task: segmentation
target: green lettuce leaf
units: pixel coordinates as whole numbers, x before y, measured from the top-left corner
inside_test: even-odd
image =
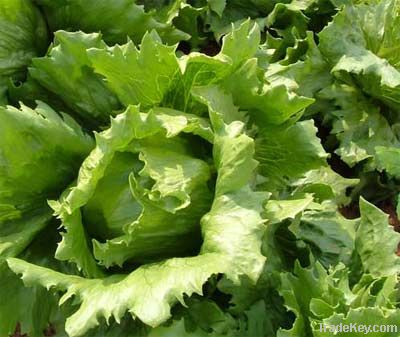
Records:
[[[281,124],[311,104],[314,100],[299,96],[289,90],[284,84],[266,85],[258,76],[261,70],[257,65],[257,61],[255,57],[260,39],[259,27],[246,21],[224,37],[221,52],[213,58],[196,52],[180,58],[175,57],[175,48],[163,45],[156,33],[145,34],[139,51],[131,42],[125,45],[108,48],[98,48],[88,50],[88,55],[96,72],[105,77],[111,90],[116,93],[122,103],[126,105],[139,103],[146,108],[159,105],[201,115],[206,114],[206,109],[196,101],[193,96],[198,97],[197,88],[219,84],[223,92],[233,95],[235,104],[243,109],[251,110],[255,118],[262,122],[266,121],[277,124]]]
[[[395,147],[375,146],[375,158],[377,169],[380,171],[385,171],[390,175],[396,178],[400,178],[400,173],[399,169],[400,165],[399,158],[400,160],[400,148]]]
[[[178,61],[175,55],[175,47],[171,46],[163,45],[159,36],[154,32],[145,34],[142,41],[140,51],[135,46],[132,42],[122,46],[117,45],[108,49],[102,48],[93,49],[88,51],[88,56],[92,64],[95,71],[105,77],[110,88],[118,97],[123,104],[127,106],[130,104],[141,104],[145,107],[149,107],[161,102],[164,96],[175,76],[179,76],[179,68]]]
[[[295,188],[293,192],[295,194],[309,193],[313,195],[317,202],[332,201],[338,206],[347,205],[353,200],[348,194],[348,190],[355,187],[359,184],[360,180],[356,179],[345,178],[331,169],[329,166],[324,166],[319,169],[311,170],[305,173],[303,177],[292,182],[291,186]]]
[[[234,0],[230,1],[222,0],[207,0],[208,7],[209,9],[205,21],[209,26],[209,30],[215,35],[217,39],[219,38],[231,29],[231,23],[240,23],[249,18],[251,18],[259,21],[260,25],[264,25],[263,18],[270,12],[271,12],[274,6],[279,1],[252,0],[248,1],[242,0]]]
[[[273,29],[286,44],[293,43],[295,38],[292,36],[296,34],[299,38],[305,37],[308,26],[309,18],[302,12],[309,6],[308,2],[304,1],[293,1],[290,3],[282,3],[278,2],[274,7],[273,11],[267,16],[266,20],[266,24],[268,28]]]
[[[259,74],[261,70],[258,66],[257,58],[250,58],[234,73],[226,78],[221,86],[233,95],[235,104],[245,110],[249,110],[253,115],[259,125],[268,124],[280,125],[302,113],[304,109],[313,103],[313,99],[297,95],[293,90],[292,92],[285,83],[261,81],[259,79]]]
[[[310,304],[313,299],[318,299],[334,305],[338,305],[343,296],[334,281],[333,275],[330,276],[322,266],[318,263],[310,268],[302,268],[299,263],[296,263],[293,274],[289,273],[285,273],[281,274],[281,283],[279,291],[285,300],[285,305],[296,315],[296,319],[291,329],[287,330],[282,329],[278,331],[277,336],[282,337],[296,336],[303,337],[312,335],[310,323],[315,316],[311,310]]]
[[[394,204],[398,190],[400,147],[400,85],[399,28],[400,0],[250,0],[120,0],[112,1],[53,0],[3,1],[0,11],[0,93],[0,336],[120,337],[305,337],[334,335],[320,330],[320,324],[364,324],[399,323],[398,304],[399,240]],[[55,38],[46,55],[47,31]],[[93,138],[80,129],[92,131]]]
[[[7,78],[11,77],[16,80],[23,80],[26,69],[33,57],[42,55],[46,51],[48,40],[48,34],[46,24],[40,12],[30,0],[3,0],[0,5],[0,86],[6,86]]]
[[[33,336],[40,336],[49,323],[47,315],[47,306],[55,302],[39,289],[26,289],[13,275],[5,264],[5,258],[18,256],[31,259],[26,250],[36,236],[49,240],[42,230],[51,222],[52,212],[47,203],[47,199],[57,196],[74,178],[83,159],[94,145],[92,139],[84,134],[76,122],[66,115],[59,114],[43,103],[39,103],[35,110],[22,106],[20,110],[9,106],[0,109],[0,198],[0,277],[1,281],[0,294],[2,299],[0,307],[0,336],[7,336],[13,333],[17,322],[21,323],[21,329]],[[48,245],[47,241],[41,243],[42,247]],[[48,259],[45,254],[40,258]]]
[[[192,113],[196,111],[191,95],[192,88],[206,85],[220,81],[230,73],[234,71],[241,62],[254,54],[257,48],[259,39],[259,31],[256,26],[252,25],[247,21],[224,38],[222,50],[217,56],[211,57],[198,53],[192,53],[178,59],[175,54],[176,47],[170,47],[162,44],[160,37],[154,32],[145,35],[142,41],[140,51],[131,42],[123,46],[117,46],[106,49],[102,48],[92,49],[87,52],[96,72],[104,76],[111,90],[116,93],[122,103],[126,105],[139,103],[144,107],[150,107],[156,105],[160,105]],[[242,44],[247,44],[249,48],[242,48]],[[204,108],[202,113],[207,113]]]
[[[59,31],[55,33],[55,44],[50,50],[47,56],[39,58],[34,58],[32,67],[29,70],[32,78],[63,101],[66,106],[74,112],[76,116],[84,121],[90,126],[108,125],[110,115],[119,108],[119,103],[116,97],[107,89],[101,77],[95,74],[91,68],[91,64],[86,54],[86,49],[96,47],[105,46],[99,34],[84,34],[80,32],[71,33],[63,31]]]
[[[202,6],[199,7],[190,5],[186,1],[182,1],[180,5],[180,10],[178,15],[174,17],[173,22],[174,26],[180,30],[190,35],[190,40],[188,40],[189,45],[192,51],[198,50],[205,45],[208,41],[207,39],[209,34],[203,31],[203,29],[199,29],[199,23],[203,21],[204,14],[207,9],[206,7]]]
[[[18,256],[30,243],[33,239],[49,222],[51,218],[51,211],[44,206],[35,211],[25,214],[18,219],[9,221],[2,221],[0,228],[0,265],[5,258]]]
[[[297,215],[305,210],[312,204],[313,200],[313,196],[311,194],[307,194],[301,197],[284,200],[269,200],[266,205],[265,210],[266,212],[264,216],[268,219],[271,224],[279,223],[287,219],[295,219]]]
[[[214,302],[204,300],[202,301],[192,301],[185,310],[183,318],[179,320],[174,320],[171,325],[161,326],[150,331],[149,337],[170,337],[174,336],[187,337],[204,337],[208,336],[219,337],[225,336],[240,337],[260,337],[270,332],[270,319],[268,316],[269,313],[263,301],[258,301],[241,315],[236,317],[222,311]]]
[[[271,243],[277,231],[281,230],[289,223],[288,230],[295,236],[296,240],[303,243],[320,263],[327,268],[337,265],[339,262],[351,264],[355,246],[355,228],[359,221],[345,219],[337,210],[337,206],[331,200],[325,201],[320,204],[316,202],[311,194],[301,194],[297,193],[283,200],[269,200],[266,205],[264,217],[268,219],[271,224],[269,231],[270,237],[266,238],[266,244]],[[275,266],[272,262],[270,267]]]
[[[167,109],[154,110],[148,114],[140,113],[137,107],[130,106],[127,111],[113,120],[111,128],[96,136],[97,146],[85,160],[79,174],[77,184],[58,202],[51,202],[52,206],[63,221],[66,231],[56,253],[58,258],[75,262],[86,275],[102,275],[92,255],[86,239],[85,228],[95,237],[105,232],[103,239],[109,239],[104,245],[94,240],[94,255],[107,266],[114,264],[122,265],[128,259],[140,262],[150,259],[184,255],[185,252],[194,250],[199,239],[199,222],[202,215],[209,209],[211,194],[206,184],[210,177],[209,167],[205,162],[193,156],[193,151],[185,140],[175,136],[182,132],[191,132],[197,128],[200,134],[208,129],[201,127],[201,119],[172,112]],[[112,192],[106,187],[113,183],[115,193],[120,196],[115,205],[121,208],[103,208]],[[118,217],[118,221],[111,219],[114,215]],[[82,222],[82,211],[84,216],[84,228]],[[107,215],[111,210],[114,214]]]
[[[327,165],[326,162],[327,154],[322,147],[319,139],[316,135],[317,131],[312,120],[298,122],[290,126],[271,127],[260,130],[258,137],[256,139],[256,158],[260,163],[259,173],[267,179],[264,184],[269,191],[282,187],[290,181],[303,176],[311,170],[318,169]]]
[[[310,246],[310,249],[321,264],[326,268],[336,265],[341,262],[346,264],[350,264],[355,247],[355,227],[358,222],[357,220],[349,220],[345,218],[337,211],[335,207],[328,202],[324,202],[321,206],[313,208],[312,206],[307,209],[303,212],[299,222],[291,225],[290,229],[295,233],[297,238],[302,240]]]
[[[86,33],[102,32],[105,41],[110,44],[125,43],[128,37],[136,43],[140,42],[146,31],[157,30],[165,42],[174,43],[190,38],[187,34],[175,28],[172,23],[173,18],[179,14],[180,5],[182,1],[173,1],[170,6],[164,7],[162,11],[158,9],[145,11],[143,6],[137,4],[136,0],[120,0],[111,2],[104,0],[99,1],[95,0],[86,1],[78,0],[68,1],[58,0],[54,1],[50,0],[37,0],[37,3],[42,6],[52,31],[56,31],[62,29],[74,31],[82,30]]]
[[[311,267],[302,267],[298,262],[294,269],[293,273],[287,272],[281,274],[280,294],[284,297],[287,308],[295,313],[297,317],[291,329],[278,331],[278,336],[308,336],[312,333],[317,336],[328,336],[327,332],[320,331],[320,325],[356,323],[363,324],[377,320],[383,323],[383,317],[387,316],[389,321],[397,319],[396,310],[396,289],[399,259],[395,252],[398,242],[398,236],[389,227],[387,217],[383,212],[362,198],[360,202],[361,218],[354,221],[341,219],[342,229],[348,231],[348,240],[347,255],[354,249],[352,260],[357,254],[360,262],[355,263],[347,258],[343,259],[348,265],[338,264],[326,271],[318,262],[311,261]],[[318,213],[306,211],[301,220],[318,226]],[[325,222],[325,226],[320,228],[328,229],[327,219],[332,216],[326,214],[319,219]],[[356,279],[351,275],[355,273],[361,276]],[[325,247],[330,245],[326,242]]]
[[[210,211],[203,217],[201,224],[204,241],[199,255],[194,257],[169,259],[159,263],[143,265],[128,275],[115,275],[102,279],[87,279],[77,276],[63,274],[16,259],[8,259],[9,265],[14,272],[23,274],[22,278],[27,285],[39,284],[48,288],[54,287],[67,293],[62,297],[61,304],[75,295],[81,308],[66,320],[66,331],[71,336],[80,336],[99,324],[98,319],[101,315],[108,320],[113,315],[117,323],[126,311],[152,327],[164,322],[171,316],[170,307],[178,301],[183,302],[183,294],[201,293],[201,287],[211,275],[220,273],[236,284],[240,285],[240,276],[244,275],[256,283],[264,264],[265,258],[261,254],[261,245],[264,228],[263,221],[261,217],[262,205],[266,197],[265,193],[251,191],[249,183],[253,177],[256,162],[252,158],[254,154],[254,141],[242,133],[243,124],[237,122],[225,126],[220,116],[211,112],[211,118],[215,132],[214,159],[218,174],[215,190],[215,198]],[[137,135],[149,132],[139,127]],[[81,202],[77,195],[75,202]],[[142,115],[135,113],[136,119]]]
[[[92,139],[88,135],[84,134],[76,122],[66,115],[60,115],[43,103],[39,103],[37,108],[33,110],[24,106],[19,110],[12,107],[1,108],[0,119],[0,146],[2,150],[0,158],[0,189],[1,221],[16,219],[25,212],[35,210],[37,206],[42,207],[47,198],[55,197],[72,180],[84,157],[91,149],[93,145]],[[33,170],[35,174],[35,179],[31,179]]]
[[[356,89],[350,86],[341,84],[337,84],[323,90],[320,94],[321,98],[326,99],[332,102],[332,110],[331,115],[333,126],[331,133],[335,135],[340,142],[337,150],[335,151],[345,163],[352,167],[361,162],[368,160],[372,168],[377,167],[376,156],[376,147],[386,147],[390,148],[399,146],[399,141],[387,118],[377,106],[368,100]],[[382,160],[379,167],[383,168]]]
[[[54,259],[54,254],[59,236],[57,229],[59,223],[53,219],[49,221],[51,214],[51,210],[49,209],[41,216],[28,215],[20,222],[26,226],[26,231],[21,231],[17,236],[21,239],[12,241],[13,251],[9,250],[1,253],[0,262],[0,277],[1,281],[0,296],[2,300],[0,304],[0,336],[5,337],[16,334],[16,327],[18,322],[21,335],[26,333],[33,337],[43,337],[44,334],[51,334],[53,330],[59,336],[65,336],[64,325],[67,311],[58,309],[58,303],[59,297],[55,294],[50,295],[47,291],[40,287],[36,287],[26,288],[22,282],[7,266],[4,257],[18,255],[18,257],[32,263],[56,270],[69,273],[75,271],[65,264]],[[29,240],[29,245],[24,241],[28,230],[37,230],[38,225],[35,224],[38,223],[42,229],[33,239]],[[8,223],[11,227],[16,223]]]
[[[285,305],[295,313],[297,317],[291,329],[279,330],[277,336],[317,336],[331,336],[333,331],[323,329],[324,324],[329,325],[336,325],[353,323],[360,324],[376,324],[388,321],[394,324],[398,316],[394,306],[396,280],[394,274],[389,278],[380,278],[366,277],[357,284],[351,287],[348,278],[349,271],[344,265],[340,264],[333,269],[326,271],[317,263],[309,268],[304,268],[297,264],[294,270],[294,274],[288,273],[281,274],[281,283],[279,291],[285,300]],[[394,336],[392,333],[387,336]]]
[[[399,101],[400,89],[399,54],[396,50],[400,40],[399,23],[399,16],[400,6],[398,0],[387,0],[374,4],[362,4],[345,6],[335,17],[332,23],[327,26],[319,35],[320,42],[319,47],[323,54],[333,66],[332,71],[336,76],[347,82],[356,84],[367,94],[380,100],[396,111],[400,110]]]
[[[360,256],[361,264],[364,270],[373,276],[377,277],[393,275],[399,272],[400,260],[396,253],[397,247],[399,240],[399,234],[393,231],[392,227],[388,223],[388,216],[383,212],[363,199],[360,202],[361,217],[360,224],[356,233],[355,247],[358,254]]]
[[[278,187],[282,187],[284,182],[303,176],[307,171],[325,166],[327,155],[321,145],[320,141],[316,136],[316,129],[311,121],[298,122],[293,125],[288,123],[279,126],[273,124],[282,123],[294,114],[300,113],[301,109],[295,102],[292,106],[289,98],[291,95],[286,86],[278,86],[277,92],[273,89],[257,96],[268,105],[278,103],[280,99],[285,102],[284,107],[277,107],[272,109],[266,106],[258,106],[261,110],[251,112],[242,110],[245,106],[238,92],[231,92],[222,86],[213,85],[211,86],[197,87],[192,92],[197,99],[207,105],[209,109],[222,115],[225,121],[239,120],[256,124],[257,131],[255,139],[256,151],[256,158],[260,164],[257,172],[265,178],[266,190],[272,192]],[[264,124],[267,119],[272,125]],[[241,84],[244,79],[237,79]],[[293,95],[301,101],[301,97]],[[285,96],[280,97],[279,91]]]
[[[293,91],[300,95],[312,98],[315,97],[318,92],[330,85],[333,80],[332,76],[330,73],[330,67],[318,48],[311,32],[308,32],[304,40],[306,50],[305,55],[301,55],[303,59],[293,59],[295,55],[291,55],[292,59],[291,59],[287,57],[280,62],[268,64],[266,75],[268,80],[276,85],[280,84],[284,84]]]
[[[379,308],[358,308],[356,309],[351,309],[346,316],[342,314],[336,314],[324,320],[320,323],[314,325],[313,330],[314,336],[319,337],[328,336],[332,336],[333,331],[329,331],[329,327],[338,326],[341,324],[350,326],[356,324],[357,330],[353,328],[351,334],[355,337],[364,336],[367,334],[374,337],[393,337],[398,334],[396,331],[400,323],[400,316],[398,310],[387,310]],[[344,336],[348,335],[350,330],[346,332],[342,328],[341,332],[338,327],[338,331],[334,336]],[[385,331],[376,331],[372,330],[374,326],[379,327],[383,325],[389,330]],[[359,330],[359,326],[365,326],[365,330]],[[324,324],[328,328],[324,329]]]
[[[49,306],[54,308],[54,304],[57,305],[57,301],[51,297],[42,289],[38,287],[32,288],[26,288],[19,278],[9,269],[6,263],[3,260],[0,264],[0,272],[1,282],[0,293],[2,300],[0,307],[0,336],[5,337],[14,334],[18,322],[21,329],[22,333],[29,333],[29,335],[35,337],[42,336],[44,331],[48,326],[48,320],[49,316],[48,312]]]

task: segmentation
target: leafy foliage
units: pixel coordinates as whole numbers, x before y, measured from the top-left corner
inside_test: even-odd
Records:
[[[319,327],[338,324],[400,325],[398,283],[400,260],[398,256],[398,226],[400,162],[400,72],[400,4],[399,0],[367,1],[337,0],[248,0],[119,0],[115,1],[47,0],[0,0],[0,336],[139,337],[321,337],[333,334]],[[398,336],[387,332],[378,336]]]

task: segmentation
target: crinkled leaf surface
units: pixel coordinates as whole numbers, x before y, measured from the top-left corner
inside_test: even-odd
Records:
[[[120,104],[115,96],[106,87],[101,77],[95,74],[86,53],[86,49],[96,47],[105,46],[99,34],[85,34],[81,32],[72,32],[59,31],[55,33],[55,44],[50,50],[47,56],[33,59],[33,65],[30,69],[31,76],[44,87],[56,95],[81,119],[95,126],[107,124],[114,110],[118,109]]]
[[[237,122],[226,126],[218,115],[212,114],[212,119],[215,132],[214,162],[218,170],[214,201],[210,211],[203,217],[201,224],[204,241],[200,254],[195,257],[170,259],[159,263],[141,266],[129,275],[115,275],[102,279],[86,279],[81,277],[63,274],[16,259],[9,259],[9,265],[14,271],[22,274],[26,284],[40,284],[48,288],[54,287],[67,292],[62,301],[76,295],[81,305],[77,312],[67,319],[66,331],[72,336],[79,336],[98,324],[98,319],[101,315],[107,319],[113,316],[118,321],[127,310],[135,317],[152,326],[157,326],[170,317],[170,307],[177,301],[183,301],[183,294],[201,293],[201,287],[211,275],[221,273],[237,284],[241,275],[247,276],[255,282],[259,277],[265,259],[261,254],[261,247],[264,225],[260,214],[266,193],[253,192],[248,184],[252,177],[256,162],[252,158],[254,154],[254,141],[241,132],[243,125]],[[69,201],[78,204],[83,200],[75,193],[75,200]],[[139,136],[146,130],[139,128],[135,134]],[[132,115],[136,118],[145,118],[137,112]]]
[[[50,0],[39,0],[37,1],[43,8],[50,26],[53,31],[61,29],[76,31],[81,30],[87,33],[97,32],[101,31],[106,42],[111,44],[120,43],[125,43],[129,38],[138,43],[146,32],[151,30],[156,29],[166,42],[174,43],[189,38],[189,36],[183,32],[176,29],[170,21],[170,17],[178,14],[180,1],[175,1],[178,5],[174,4],[168,9],[173,12],[166,16],[158,14],[159,10],[147,11],[134,0],[119,0],[111,2],[104,0],[92,0],[88,1],[78,0],[68,1],[58,0],[54,1]]]
[[[329,99],[333,103],[334,107],[331,112],[333,121],[333,127],[331,132],[335,134],[340,143],[339,148],[335,151],[341,158],[346,163],[351,167],[367,159],[374,160],[377,146],[386,147],[397,147],[399,144],[399,140],[388,121],[379,108],[367,99],[357,90],[350,86],[337,84],[323,90],[320,95],[325,99]],[[372,165],[377,165],[374,161]]]
[[[382,276],[388,276],[398,273],[400,260],[396,253],[399,235],[395,233],[388,223],[388,218],[386,214],[373,205],[362,199],[360,200],[361,217],[360,224],[356,233],[355,247],[360,257],[363,269],[372,275],[377,277]]]
[[[46,52],[48,34],[45,22],[40,12],[30,0],[3,0],[0,5],[0,84],[3,79],[11,76],[20,79],[23,75],[32,58]]]
[[[400,74],[398,70],[399,54],[396,50],[400,38],[399,27],[399,14],[400,6],[398,0],[388,0],[373,4],[346,5],[328,26],[319,34],[320,42],[319,46],[322,53],[331,63],[333,67],[332,72],[346,81],[352,82],[351,77],[353,77],[355,82],[366,93],[382,101],[395,110],[399,112]]]
[[[364,326],[364,331],[358,329],[356,330],[353,329],[352,336],[358,337],[359,336],[364,336],[367,334],[374,337],[393,337],[398,334],[395,329],[400,323],[400,318],[398,310],[386,310],[378,308],[360,308],[356,309],[351,309],[347,315],[340,314],[336,314],[320,323],[314,325],[313,330],[314,336],[320,337],[327,336],[331,336],[334,332],[332,331],[321,329],[319,324],[325,324],[329,326],[349,325],[355,323],[357,327]],[[384,324],[389,330],[386,332],[374,331],[372,330],[374,326],[381,326]],[[345,336],[349,334],[349,332],[337,331],[334,336]]]
[[[271,190],[277,187],[282,186],[291,180],[301,177],[309,171],[315,169],[326,166],[326,161],[327,155],[321,145],[320,141],[316,135],[317,131],[312,121],[302,121],[290,126],[270,127],[261,130],[256,140],[256,158],[260,163],[260,172],[267,180],[266,184],[268,184]]]
[[[0,337],[12,335],[17,322],[22,323],[13,334],[40,337],[44,335],[68,336],[158,337],[164,336],[293,337],[327,336],[317,328],[319,324],[398,322],[398,236],[388,224],[398,225],[393,205],[398,191],[399,125],[399,0],[298,0],[278,2],[263,0],[148,0],[87,1],[75,0],[36,0],[40,13],[29,1],[4,2],[0,6],[0,41],[0,104],[24,105],[20,108],[0,107]],[[47,40],[42,28],[56,36],[44,58]],[[80,127],[94,131],[94,140],[81,131]],[[365,198],[390,213],[389,217]],[[38,98],[46,103],[35,109]],[[56,213],[53,218],[47,200]],[[25,79],[25,67],[31,70]]]
[[[84,222],[89,222],[88,229],[95,227],[93,235],[114,226],[105,219],[101,220],[102,206],[109,197],[108,190],[103,194],[104,184],[115,183],[117,178],[120,182],[118,186],[114,186],[115,192],[121,195],[121,213],[126,219],[115,228],[117,236],[105,237],[109,239],[105,244],[94,241],[94,255],[107,266],[114,264],[121,264],[130,258],[139,261],[156,258],[161,259],[164,253],[168,256],[181,255],[187,250],[193,250],[199,237],[199,222],[202,215],[209,209],[211,194],[206,185],[210,175],[208,165],[203,161],[192,156],[192,150],[182,138],[173,138],[182,132],[207,133],[207,124],[198,117],[163,113],[171,110],[155,110],[147,115],[139,112],[138,107],[132,107],[112,121],[111,128],[96,136],[97,146],[83,163],[76,186],[62,198],[61,203],[53,202],[52,206],[63,221],[66,230],[57,252],[57,258],[74,261],[86,275],[99,275],[100,272],[92,255],[87,241],[80,208],[88,204],[83,210]]]
[[[76,122],[66,115],[60,115],[43,103],[39,103],[38,107],[34,110],[24,106],[20,110],[12,107],[0,108],[0,144],[1,148],[0,157],[0,185],[1,215],[0,220],[17,219],[23,212],[34,210],[37,206],[42,207],[46,203],[46,199],[56,195],[73,179],[75,173],[84,157],[91,149],[93,145],[92,139],[82,131]],[[30,179],[33,171],[35,172],[35,179]]]

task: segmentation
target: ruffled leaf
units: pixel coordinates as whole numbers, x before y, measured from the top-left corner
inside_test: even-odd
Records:
[[[139,43],[146,32],[156,29],[165,42],[175,43],[181,40],[189,39],[189,35],[175,28],[172,23],[172,19],[179,14],[180,5],[181,1],[173,1],[172,5],[164,7],[163,10],[157,9],[145,11],[144,6],[138,5],[136,0],[121,0],[110,2],[106,0],[75,0],[66,2],[62,0],[36,0],[43,7],[52,32],[61,29],[70,30],[74,31],[81,30],[87,33],[92,33],[101,31],[106,42],[112,44],[120,43],[125,43],[128,38],[132,39],[135,43]]]
[[[365,271],[376,277],[392,275],[398,273],[400,264],[400,259],[396,254],[397,247],[399,240],[399,235],[389,226],[387,215],[377,208],[363,199],[360,202],[361,217],[360,224],[357,230],[356,235],[355,247],[360,257],[362,266]]]
[[[320,42],[319,46],[323,54],[331,63],[333,67],[332,72],[338,77],[350,83],[355,82],[366,93],[380,100],[398,112],[400,108],[399,103],[400,91],[399,54],[396,50],[400,40],[399,17],[400,6],[398,0],[387,0],[378,3],[366,5],[362,4],[345,6],[328,26],[319,34]]]
[[[44,87],[56,95],[80,118],[93,126],[103,125],[107,124],[109,120],[109,116],[113,114],[113,111],[119,108],[119,103],[116,97],[108,90],[100,76],[96,75],[90,67],[91,65],[86,53],[87,48],[101,47],[105,46],[99,34],[85,34],[81,32],[70,33],[63,31],[59,31],[55,33],[55,43],[46,57],[33,59],[33,65],[30,69],[31,76]]]
[[[38,8],[29,0],[3,0],[0,5],[0,84],[6,85],[6,79],[9,77],[19,80],[23,78],[26,68],[30,63],[32,58],[46,52],[48,35],[45,22]]]
[[[183,302],[183,294],[201,293],[201,287],[211,275],[220,273],[237,285],[242,274],[256,283],[266,258],[261,255],[261,246],[264,228],[261,214],[265,193],[253,192],[248,184],[253,176],[252,169],[248,169],[245,165],[255,168],[253,140],[242,133],[242,125],[235,122],[226,127],[218,115],[212,116],[215,135],[214,159],[218,172],[214,202],[209,213],[204,216],[201,222],[204,242],[200,254],[195,257],[170,259],[160,263],[144,265],[128,275],[115,275],[102,279],[85,279],[81,277],[62,274],[15,259],[10,259],[9,264],[12,270],[20,274],[27,285],[39,284],[48,288],[54,287],[67,293],[62,298],[62,303],[74,295],[81,304],[77,312],[67,319],[66,330],[70,336],[80,336],[98,324],[98,318],[102,316],[108,319],[112,316],[118,321],[126,311],[151,326],[157,326],[169,318],[171,306],[178,301]],[[139,137],[146,131],[136,123],[123,123],[124,118],[130,116],[138,121],[142,118],[154,118],[157,122],[157,116],[140,114],[131,107],[131,112],[120,116],[114,122],[113,131],[128,125],[133,129],[127,134]],[[68,207],[64,209],[64,213],[70,207],[79,207],[83,200],[81,194],[76,190],[68,199]],[[87,162],[84,167],[102,171],[103,167]],[[121,137],[114,141],[123,145],[126,141],[123,131]],[[98,148],[97,161],[106,160]],[[157,123],[145,123],[150,128]],[[102,136],[107,139],[111,131]]]

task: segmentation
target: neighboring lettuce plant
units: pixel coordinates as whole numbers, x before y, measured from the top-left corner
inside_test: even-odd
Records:
[[[74,0],[70,1],[58,0],[37,0],[36,3],[42,7],[47,18],[51,30],[56,31],[62,29],[77,31],[81,30],[87,33],[102,31],[106,42],[111,44],[127,42],[127,38],[139,43],[146,32],[155,29],[162,36],[164,41],[174,43],[187,39],[191,36],[173,26],[173,20],[179,13],[184,2],[179,0],[169,1],[169,4],[160,8],[154,4],[145,6],[137,4],[135,0],[119,0],[111,2],[106,0]]]
[[[22,254],[30,258],[27,248],[37,235],[47,238],[48,242],[43,244],[50,245],[51,240],[42,233],[52,221],[52,210],[47,204],[48,199],[56,197],[73,181],[81,163],[94,146],[93,141],[90,136],[82,132],[80,126],[67,115],[60,115],[43,103],[39,103],[38,107],[34,110],[24,106],[20,110],[10,106],[0,108],[0,143],[1,149],[0,166],[0,269],[1,287],[0,291],[3,301],[14,307],[0,305],[0,335],[6,335],[13,331],[18,321],[25,326],[40,331],[46,327],[40,324],[48,324],[46,317],[35,317],[26,313],[25,307],[34,306],[36,296],[35,292],[24,291],[21,283],[6,269],[5,258],[18,256]],[[37,294],[41,301],[47,297]],[[40,258],[47,259],[47,255]],[[45,315],[47,311],[43,308]]]
[[[5,93],[10,79],[15,80],[23,80],[25,75],[26,69],[33,57],[40,56],[45,53],[48,43],[48,35],[46,23],[41,13],[33,4],[30,0],[4,0],[0,2],[0,104],[6,102]]]

